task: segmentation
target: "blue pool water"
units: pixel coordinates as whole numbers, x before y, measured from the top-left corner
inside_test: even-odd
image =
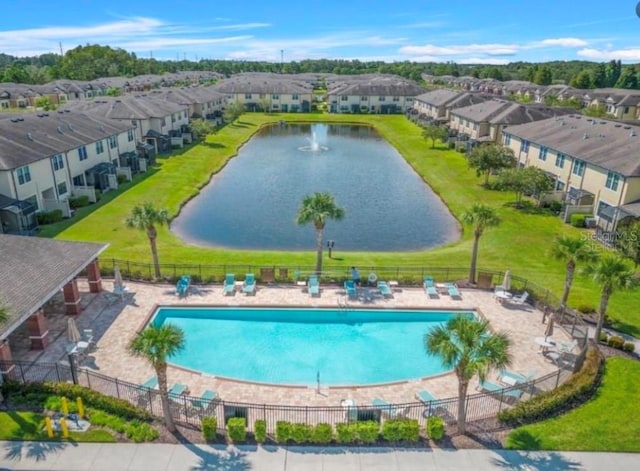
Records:
[[[346,311],[321,309],[211,308],[163,308],[158,309],[152,321],[157,325],[171,323],[178,326],[185,332],[186,348],[170,360],[172,364],[214,375],[266,383],[315,385],[319,372],[321,385],[348,385],[382,383],[435,375],[446,371],[439,358],[428,356],[424,348],[424,334],[437,325],[441,325],[456,313],[431,311],[351,310]]]

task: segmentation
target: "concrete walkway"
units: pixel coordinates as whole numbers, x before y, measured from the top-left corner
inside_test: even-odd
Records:
[[[277,447],[146,444],[93,444],[89,443],[73,444],[53,442],[0,442],[0,471],[13,470],[116,471],[194,471],[219,470],[230,471],[263,470],[273,471],[284,470],[383,470],[387,471],[406,470],[435,470],[442,471],[465,470],[542,470],[555,471],[600,470],[631,471],[640,469],[640,454],[622,453],[552,452],[524,452],[497,450],[462,450],[386,448],[298,447]]]

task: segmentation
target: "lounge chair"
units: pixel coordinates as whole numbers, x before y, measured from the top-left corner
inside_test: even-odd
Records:
[[[217,397],[217,392],[210,390],[205,390],[200,397],[195,399],[191,399],[190,401],[194,408],[200,411],[204,411],[204,410],[208,409],[211,404]]]
[[[516,384],[521,384],[526,383],[535,377],[535,371],[528,373],[530,374],[525,375],[507,370],[501,370],[497,380],[507,385],[512,386]]]
[[[438,400],[427,390],[423,390],[416,392],[416,398],[422,402],[425,403],[429,403]]]
[[[256,283],[254,274],[250,273],[248,275],[247,273],[245,280],[243,284],[243,292],[247,295],[254,295],[256,291]]]
[[[374,407],[380,408],[381,413],[390,417],[394,418],[401,417],[406,414],[406,409],[398,407],[381,398],[374,398],[371,403]]]
[[[578,345],[578,341],[574,339],[570,343],[560,342],[560,347],[559,349],[561,353],[571,353]]]
[[[169,391],[168,391],[170,395],[179,396],[188,392],[188,388],[185,384],[179,383],[175,383],[175,385],[174,383]]]
[[[223,285],[223,291],[224,295],[233,294],[235,291],[235,275],[233,274],[226,274],[225,279]]]
[[[357,295],[357,289],[354,281],[352,280],[347,280],[344,282],[344,286],[347,296],[350,298],[355,298]]]
[[[317,275],[310,275],[308,281],[308,292],[310,296],[319,296],[320,294],[320,285],[319,280]]]
[[[446,286],[449,296],[453,299],[462,299],[462,297],[456,285],[452,283],[447,283]]]
[[[345,411],[345,418],[348,422],[357,421],[358,419],[358,410],[357,405],[355,400],[346,399],[341,401],[341,405]]]
[[[392,298],[393,294],[391,289],[388,284],[384,281],[378,281],[377,283],[377,287],[381,295],[386,298]]]
[[[430,298],[438,298],[439,296],[433,277],[428,276],[424,278],[423,286],[427,294]]]
[[[183,275],[179,280],[176,286],[176,294],[180,297],[186,296],[188,293],[191,281],[191,279],[189,275]]]
[[[507,397],[519,400],[523,394],[522,390],[518,388],[514,388],[506,387],[502,385],[492,382],[488,380],[479,383],[479,388],[483,391],[493,393],[497,393]]]
[[[139,386],[141,386],[150,389],[157,389],[158,387],[158,381],[157,376],[153,376]]]
[[[525,304],[529,296],[529,293],[525,290],[521,295],[517,296],[513,296],[512,298],[507,301],[511,304],[513,304],[520,305]]]

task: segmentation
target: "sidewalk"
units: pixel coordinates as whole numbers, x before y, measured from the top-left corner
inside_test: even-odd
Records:
[[[617,471],[628,471],[640,469],[640,454],[622,453],[552,452],[524,452],[497,450],[454,450],[406,448],[279,447],[184,445],[154,444],[74,444],[54,442],[0,442],[0,471],[13,470],[108,471],[210,471],[217,470],[232,471],[265,470],[269,471],[288,470],[345,470],[349,471],[370,470],[433,470],[442,471],[465,470],[537,470],[570,471],[613,469]]]

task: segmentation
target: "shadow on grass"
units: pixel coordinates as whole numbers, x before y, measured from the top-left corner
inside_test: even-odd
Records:
[[[504,204],[504,207],[508,207],[518,211],[524,214],[544,216],[551,216],[555,217],[559,216],[548,208],[540,207],[536,205],[529,201],[522,201],[520,202],[508,202]]]
[[[632,336],[636,338],[640,338],[640,327],[636,325],[632,325],[626,322],[616,319],[611,319],[612,323],[610,327],[621,332]],[[635,352],[639,354],[640,352]]]
[[[222,149],[227,147],[226,145],[215,142],[205,142],[200,144],[204,146],[213,149]]]
[[[45,461],[48,455],[55,454],[62,450],[68,446],[73,445],[69,442],[49,441],[14,441],[5,443],[5,448],[4,459],[13,462],[21,462],[24,453],[25,458],[39,462]]]
[[[491,463],[496,469],[515,470],[560,471],[580,470],[584,468],[579,461],[570,460],[558,453],[552,452],[541,453],[537,452],[507,451],[500,450],[495,452],[500,457],[491,459]]]

